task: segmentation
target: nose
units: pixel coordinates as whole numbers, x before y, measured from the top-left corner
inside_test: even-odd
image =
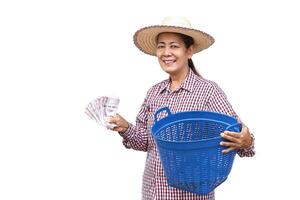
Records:
[[[170,50],[167,46],[165,49],[164,47],[163,55],[166,56],[170,56],[171,54]]]

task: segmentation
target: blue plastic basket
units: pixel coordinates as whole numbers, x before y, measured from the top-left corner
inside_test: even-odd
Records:
[[[204,111],[199,111],[181,112],[174,114],[170,112],[169,108],[165,107],[156,111],[154,118],[154,124],[152,128],[152,132],[159,154],[167,180],[169,186],[181,189],[190,192],[198,194],[206,194],[212,191],[218,186],[226,180],[231,170],[236,151],[232,151],[226,154],[222,153],[223,148],[219,143],[223,140],[220,136],[220,133],[226,130],[240,132],[241,124],[234,118],[223,114]],[[164,113],[168,115],[158,121],[158,116]]]

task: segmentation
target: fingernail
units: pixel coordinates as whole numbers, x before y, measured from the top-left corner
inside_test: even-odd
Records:
[[[223,145],[225,143],[221,142],[220,141],[220,145]]]
[[[111,117],[108,117],[107,120],[109,123],[113,120],[112,119]]]

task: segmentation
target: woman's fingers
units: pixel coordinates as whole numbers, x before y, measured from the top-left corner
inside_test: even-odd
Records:
[[[239,140],[241,136],[240,133],[230,132],[231,131],[226,131],[222,133],[221,132],[221,136],[225,139],[230,141],[233,142],[237,143],[240,142]]]
[[[227,153],[233,150],[235,150],[241,148],[241,134],[239,133],[227,131],[226,131],[222,133],[221,132],[221,136],[228,141],[223,141],[219,143],[221,144],[219,145],[229,147],[225,149],[221,151],[223,152],[221,153]]]
[[[232,142],[229,142],[223,141],[219,143],[221,144],[219,145],[224,146],[236,148],[240,148],[241,147],[240,144]]]
[[[115,116],[109,117],[107,120],[109,123],[114,124],[118,127],[122,124],[122,121],[119,115],[117,115]]]
[[[223,150],[222,149],[222,153],[227,153],[233,150],[236,150],[240,148],[240,145],[236,143],[231,142],[227,142],[223,141],[219,144],[222,146],[224,146],[229,147]]]
[[[123,129],[120,127],[117,126],[112,129],[112,130],[117,132],[121,132]]]
[[[117,126],[113,128],[111,130],[119,132],[124,132],[128,129],[129,125],[127,121],[122,117],[118,114],[116,116],[110,117],[108,118],[108,122],[112,124],[114,124]]]
[[[229,131],[225,131],[220,135],[227,141],[222,141],[220,144],[220,145],[229,147],[228,148],[228,151],[226,149],[225,153],[226,152],[232,151],[230,150],[237,149],[248,148],[252,143],[252,138],[250,135],[248,127],[243,124],[243,125],[242,129],[240,133]]]
[[[232,147],[222,150],[222,153],[227,153],[236,149],[237,148]]]

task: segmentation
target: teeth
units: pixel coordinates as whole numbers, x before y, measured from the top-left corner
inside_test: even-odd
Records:
[[[170,64],[176,62],[174,61],[164,61],[166,64]]]

